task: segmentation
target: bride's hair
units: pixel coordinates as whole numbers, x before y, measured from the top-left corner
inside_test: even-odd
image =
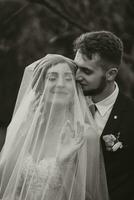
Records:
[[[44,80],[46,75],[46,74],[49,68],[51,68],[51,67],[56,65],[60,63],[67,63],[69,67],[73,74],[74,75],[75,75],[77,70],[77,66],[75,62],[72,60],[68,58],[58,55],[49,55],[45,57],[47,58],[46,59],[40,62],[35,68],[38,67],[42,66],[42,68],[44,68],[43,74]]]
[[[53,66],[54,66],[60,63],[67,63],[70,68],[70,69],[75,76],[77,69],[77,65],[76,67],[75,61],[74,63],[71,59],[67,58],[64,58],[62,55],[62,57],[58,55],[56,56],[55,56],[51,59],[49,59],[48,63],[45,64],[45,70],[46,68],[45,73],[45,75],[49,68],[51,68]],[[41,63],[42,67],[44,64],[45,63]]]

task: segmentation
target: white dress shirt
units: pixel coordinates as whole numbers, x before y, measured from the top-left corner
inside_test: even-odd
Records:
[[[119,89],[117,84],[115,81],[115,89],[111,95],[110,95],[106,98],[99,102],[95,103],[97,109],[94,116],[94,119],[96,123],[98,130],[98,134],[101,135],[108,119],[114,104],[118,95],[119,91]]]

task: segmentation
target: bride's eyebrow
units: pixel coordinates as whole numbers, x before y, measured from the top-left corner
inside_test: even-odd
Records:
[[[66,72],[63,74],[68,75],[73,75],[72,72]]]
[[[46,76],[50,75],[54,75],[57,76],[59,74],[56,72],[50,72],[46,74],[48,75]]]
[[[59,73],[55,72],[49,72],[48,71],[47,76],[49,75],[53,75],[58,76]],[[65,72],[64,75],[73,75],[72,72]]]

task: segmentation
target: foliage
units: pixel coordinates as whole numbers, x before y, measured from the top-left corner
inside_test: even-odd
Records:
[[[113,32],[123,40],[125,53],[124,60],[118,79],[120,86],[128,95],[134,96],[133,78],[134,64],[133,56],[134,52],[134,40],[133,36],[134,32],[134,26],[133,22],[134,16],[134,4],[132,0],[100,0],[96,1],[92,0],[51,0],[52,1],[46,0],[0,0],[0,68],[0,110],[1,112],[0,121],[3,126],[7,126],[11,118],[17,94],[24,69],[30,63],[44,56],[48,53],[58,53],[73,58],[73,40],[82,33],[88,31],[105,29]],[[127,82],[125,78],[125,77],[127,77]]]

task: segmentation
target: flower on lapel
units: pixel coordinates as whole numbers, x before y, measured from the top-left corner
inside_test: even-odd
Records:
[[[113,134],[105,135],[104,134],[103,139],[105,143],[107,151],[113,151],[114,152],[120,148],[120,149],[124,147],[123,146],[122,142],[119,141],[120,133],[118,133],[116,138]]]

